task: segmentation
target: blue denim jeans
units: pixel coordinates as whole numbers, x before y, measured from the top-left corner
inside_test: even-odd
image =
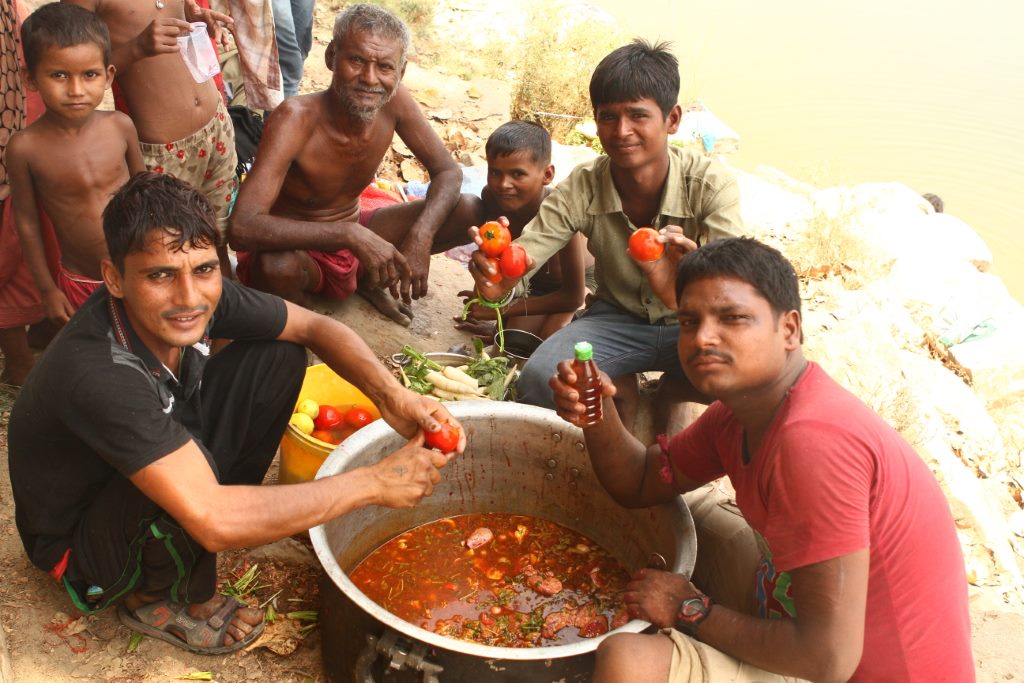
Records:
[[[652,324],[631,315],[604,301],[596,301],[582,316],[554,334],[542,343],[525,364],[517,384],[518,401],[525,403],[554,409],[552,393],[547,381],[555,374],[558,362],[574,358],[573,348],[576,342],[587,341],[593,345],[593,358],[599,368],[611,377],[632,373],[651,371],[662,371],[674,377],[684,377],[677,353],[679,329],[677,324]]]
[[[272,0],[272,8],[275,24],[275,34],[283,83],[284,97],[296,96],[302,78],[305,60],[311,50],[312,42],[312,21],[315,0]]]

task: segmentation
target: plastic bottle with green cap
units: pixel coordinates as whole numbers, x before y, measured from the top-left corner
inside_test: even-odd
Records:
[[[572,370],[576,378],[575,387],[579,394],[579,402],[585,406],[585,412],[576,416],[574,423],[580,427],[594,426],[603,420],[602,404],[602,383],[599,371],[593,359],[593,350],[590,342],[582,341],[575,344],[574,348],[575,358],[572,364]]]

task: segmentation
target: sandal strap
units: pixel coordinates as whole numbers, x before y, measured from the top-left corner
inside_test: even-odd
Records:
[[[228,596],[214,613],[206,620],[209,625],[215,629],[222,629],[232,618],[239,608],[243,606],[236,598]]]
[[[205,648],[221,646],[232,616],[243,604],[233,597],[227,597],[214,613],[205,621],[189,617],[186,604],[161,601],[141,606],[134,612],[137,619],[152,627],[160,629],[193,646]]]

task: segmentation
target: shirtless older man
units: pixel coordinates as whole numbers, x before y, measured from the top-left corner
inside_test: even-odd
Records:
[[[334,76],[328,90],[287,99],[268,120],[253,169],[240,191],[228,232],[231,246],[241,252],[238,263],[241,281],[308,307],[313,292],[337,299],[348,297],[356,288],[384,313],[402,324],[409,324],[411,299],[426,295],[430,255],[466,241],[465,229],[476,220],[471,204],[460,200],[461,171],[401,81],[405,71],[410,32],[400,20],[378,6],[354,5],[338,16],[325,59]],[[385,207],[373,213],[360,211],[359,195],[370,183],[396,132],[427,169],[432,180],[426,200]]]

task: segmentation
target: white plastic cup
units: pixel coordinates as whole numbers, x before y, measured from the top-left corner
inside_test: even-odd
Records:
[[[208,33],[205,22],[191,22],[192,30],[187,34],[178,36],[177,40],[180,48],[181,55],[193,79],[198,83],[202,83],[208,80],[220,72],[219,62]]]

